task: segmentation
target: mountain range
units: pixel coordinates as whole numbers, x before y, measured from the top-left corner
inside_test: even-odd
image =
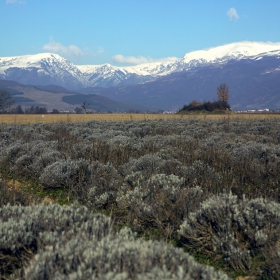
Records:
[[[274,108],[280,108],[280,43],[244,42],[240,42],[188,53],[176,61],[150,63],[127,67],[117,67],[109,64],[99,65],[76,65],[56,54],[46,53],[39,54],[0,58],[0,80],[12,80],[24,85],[46,86],[53,85],[64,87],[79,94],[93,94],[107,97],[115,101],[154,110],[159,109],[170,110],[179,108],[194,99],[198,101],[211,100],[215,98],[217,86],[221,83],[226,82],[230,88],[230,103],[233,109],[245,109],[269,107]]]

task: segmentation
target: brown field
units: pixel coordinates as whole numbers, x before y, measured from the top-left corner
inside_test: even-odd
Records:
[[[70,122],[87,122],[92,120],[101,121],[136,121],[151,120],[160,119],[164,120],[177,119],[191,119],[210,120],[208,119],[217,120],[223,120],[228,121],[234,119],[265,119],[280,118],[280,114],[274,113],[235,113],[229,114],[188,114],[184,115],[178,114],[61,114],[31,115],[0,114],[0,123],[5,124],[18,124],[41,123],[47,123]]]

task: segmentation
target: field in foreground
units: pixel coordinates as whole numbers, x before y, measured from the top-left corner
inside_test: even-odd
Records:
[[[230,276],[247,275],[260,279],[279,279],[280,275],[280,184],[280,123],[278,118],[260,119],[247,119],[222,116],[218,119],[209,119],[209,115],[192,118],[187,116],[172,119],[110,121],[92,120],[88,122],[81,122],[22,124],[0,124],[0,167],[2,179],[0,186],[0,276],[8,278],[13,272],[20,279],[187,279],[226,279]],[[216,272],[205,264],[210,265],[223,272]],[[31,205],[43,201],[52,204]]]
[[[38,115],[34,114],[30,115],[26,114],[0,114],[0,124],[21,124],[44,123],[57,123],[62,122],[66,123],[73,122],[86,122],[95,120],[98,121],[134,121],[157,120],[169,120],[184,119],[207,120],[243,120],[247,119],[251,120],[260,119],[271,119],[280,118],[280,114],[274,113],[242,113],[220,114],[132,114],[126,113],[128,114],[52,114]]]

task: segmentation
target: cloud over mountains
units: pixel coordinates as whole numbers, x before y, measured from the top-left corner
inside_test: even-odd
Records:
[[[237,20],[239,17],[235,8],[230,8],[227,13],[227,14],[231,21],[232,20]]]
[[[134,65],[142,64],[146,63],[163,62],[169,62],[178,60],[178,58],[176,57],[171,57],[156,59],[150,58],[152,57],[136,56],[124,56],[120,54],[118,54],[112,57],[113,62],[118,63]]]
[[[78,47],[74,45],[65,46],[58,42],[54,41],[53,37],[52,39],[51,37],[49,43],[45,44],[42,48],[44,50],[49,52],[58,54],[68,58],[76,59],[81,57],[85,56],[85,53]]]

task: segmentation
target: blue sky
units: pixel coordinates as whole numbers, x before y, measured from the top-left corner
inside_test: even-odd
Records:
[[[0,51],[0,57],[49,52],[57,53],[76,64],[98,64],[109,63],[115,65],[130,65],[155,61],[164,61],[171,58],[182,57],[185,53],[234,42],[245,41],[280,42],[280,0],[238,0],[234,1],[218,0],[78,0],[0,0],[0,32],[1,36]]]

